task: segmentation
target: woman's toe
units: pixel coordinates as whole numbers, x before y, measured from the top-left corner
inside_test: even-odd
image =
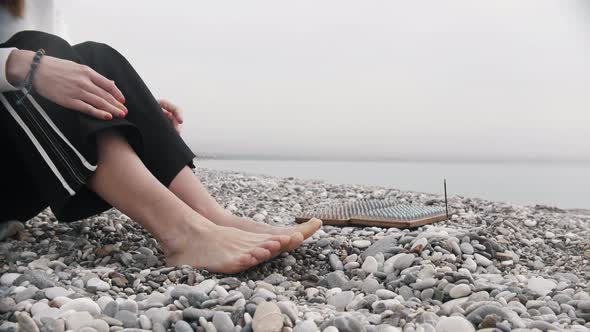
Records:
[[[265,261],[271,258],[271,253],[268,249],[260,248],[253,248],[250,252],[250,254],[257,260],[257,264]]]
[[[299,247],[302,243],[304,240],[304,236],[300,232],[296,232],[291,235],[290,240],[287,251],[292,251]]]

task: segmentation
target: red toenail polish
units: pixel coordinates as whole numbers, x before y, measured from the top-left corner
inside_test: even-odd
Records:
[[[110,114],[106,114],[104,117],[105,120],[111,120],[112,119],[112,115]]]

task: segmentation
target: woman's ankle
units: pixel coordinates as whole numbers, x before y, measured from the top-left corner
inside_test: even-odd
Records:
[[[168,225],[158,232],[153,234],[158,240],[165,254],[170,255],[184,251],[190,242],[195,241],[199,241],[200,239],[209,237],[215,230],[216,225],[203,217],[195,213],[195,215],[186,217],[181,221],[177,221]]]

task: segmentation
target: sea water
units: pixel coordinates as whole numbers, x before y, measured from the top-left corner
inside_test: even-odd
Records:
[[[323,180],[329,183],[371,185],[412,191],[443,194],[443,179],[447,179],[448,195],[456,194],[468,197],[475,197],[524,205],[542,204],[567,209],[577,208],[590,209],[590,164],[586,163],[510,162],[403,162],[315,161],[254,160],[197,160],[198,167],[286,177]]]

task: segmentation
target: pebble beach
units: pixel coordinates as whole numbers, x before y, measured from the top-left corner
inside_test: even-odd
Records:
[[[140,332],[144,331],[207,332],[253,331],[258,332],[294,331],[351,332],[590,331],[590,213],[582,210],[569,211],[547,206],[524,206],[451,195],[448,203],[453,215],[450,220],[409,230],[390,228],[325,226],[299,248],[237,275],[222,275],[185,266],[168,267],[157,242],[140,226],[116,210],[74,223],[58,223],[49,210],[27,222],[19,234],[0,242],[0,332],[22,331],[31,332]],[[214,197],[230,212],[273,225],[292,225],[296,215],[308,208],[363,199],[384,199],[406,204],[445,206],[442,195],[411,192],[379,187],[329,184],[325,182],[200,169],[196,172]]]

